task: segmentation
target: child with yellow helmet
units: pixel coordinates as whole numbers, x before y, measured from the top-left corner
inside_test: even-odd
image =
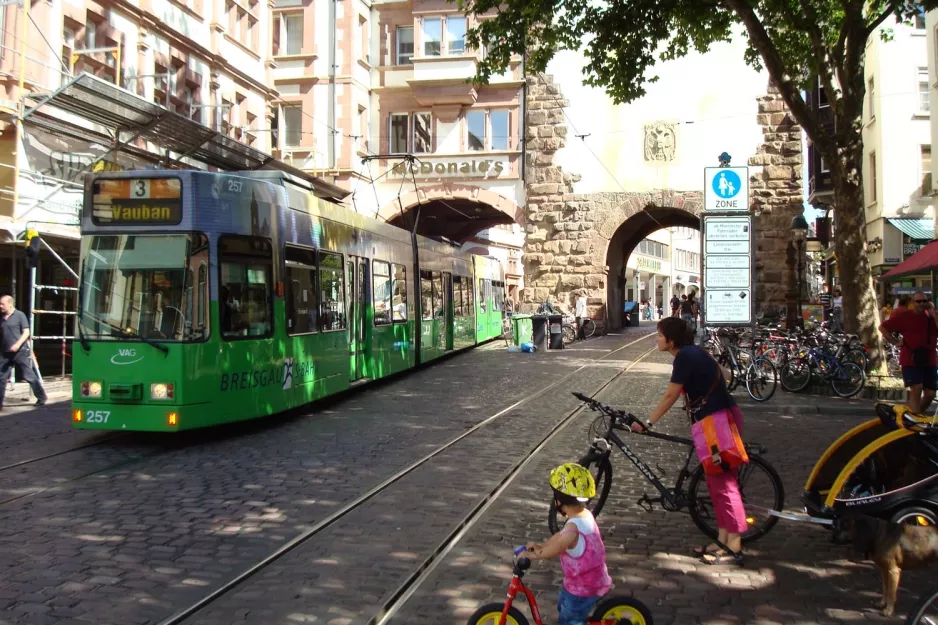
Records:
[[[587,469],[577,464],[566,463],[551,470],[549,479],[558,511],[566,517],[567,521],[561,531],[551,537],[543,544],[530,543],[526,547],[530,559],[550,559],[559,557],[564,575],[563,587],[558,598],[559,625],[586,625],[590,614],[596,604],[611,589],[612,581],[607,570],[605,559],[605,549],[599,529],[591,512],[586,508],[586,504],[596,493],[595,481]]]

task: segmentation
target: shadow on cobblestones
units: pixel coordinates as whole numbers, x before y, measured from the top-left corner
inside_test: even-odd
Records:
[[[707,566],[691,555],[691,549],[705,541],[686,514],[661,511],[645,512],[634,504],[643,492],[652,490],[624,457],[613,457],[614,481],[610,499],[598,520],[607,548],[608,564],[616,585],[613,592],[631,594],[650,606],[657,625],[706,624],[801,625],[811,623],[851,625],[872,622],[898,622],[900,618],[884,619],[871,606],[880,594],[879,575],[869,563],[854,562],[849,548],[832,544],[829,532],[820,526],[782,520],[767,536],[747,547],[746,567]],[[480,604],[503,601],[511,573],[511,547],[529,540],[543,540],[548,534],[546,519],[550,494],[545,480],[552,465],[575,459],[587,448],[587,429],[592,413],[585,413],[547,448],[502,499],[457,546],[446,561],[391,621],[394,625],[461,624]],[[800,490],[815,461],[830,442],[870,414],[831,415],[779,413],[778,406],[746,406],[746,438],[767,445],[767,457],[785,481],[787,510],[800,510]],[[664,389],[670,370],[670,356],[654,355],[643,374],[620,378],[600,396],[605,401],[645,415]],[[561,579],[558,562],[536,562],[526,580],[537,594],[548,623],[556,621],[554,606]],[[682,451],[665,443],[633,436],[629,442],[643,459],[676,469],[683,460]],[[906,611],[934,578],[925,569],[904,574],[897,610]],[[663,432],[686,433],[685,417],[675,409],[660,425]]]

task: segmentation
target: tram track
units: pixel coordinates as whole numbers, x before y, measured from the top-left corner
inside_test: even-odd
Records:
[[[0,473],[13,469],[60,456],[77,451],[100,445],[107,442],[126,437],[130,433],[120,432],[94,441],[52,453],[31,458],[0,466]]]
[[[606,359],[655,335],[648,333],[579,367],[556,381],[525,396],[516,402],[477,423],[462,433],[395,473],[281,546],[264,558],[198,600],[161,621],[157,625],[178,625],[186,623],[274,563],[293,552],[403,479],[486,426],[530,401],[556,389],[582,371]],[[384,625],[419,587],[465,534],[484,514],[503,492],[550,441],[567,427],[583,410],[583,406],[578,406],[560,419],[533,448],[511,468],[508,472],[470,511],[447,535],[426,559],[390,594],[376,614],[367,621],[369,625]],[[654,347],[645,351],[622,369],[607,378],[591,395],[598,394],[654,351]]]

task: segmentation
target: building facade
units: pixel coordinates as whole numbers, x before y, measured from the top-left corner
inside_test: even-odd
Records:
[[[919,15],[910,25],[887,21],[868,40],[865,61],[865,99],[862,118],[864,200],[867,229],[867,253],[874,278],[885,273],[933,239],[935,230],[933,198],[932,129],[935,122],[931,113],[935,78],[934,53],[928,54],[930,37],[926,22],[936,18]],[[807,151],[809,187],[808,202],[821,209],[834,210],[832,184],[828,167],[809,143]],[[901,283],[876,282],[880,301],[891,299],[896,291],[926,284],[929,276],[904,279]],[[830,246],[825,253],[825,281],[835,288],[839,285],[836,257],[833,250],[833,235],[831,231]],[[823,117],[830,107],[822,87],[811,93],[811,104]],[[891,36],[883,39],[882,30],[890,30]],[[833,130],[833,121],[827,124]]]
[[[134,3],[117,0],[47,0],[20,7],[9,4],[0,9],[3,27],[0,38],[0,223],[5,251],[0,252],[0,291],[15,294],[22,309],[29,311],[30,295],[36,297],[36,309],[74,312],[77,263],[79,244],[78,213],[82,202],[83,174],[90,171],[151,168],[250,169],[269,163],[277,99],[271,81],[271,7],[266,0],[144,0]],[[59,355],[61,336],[72,336],[72,323],[63,323],[63,315],[37,315],[34,336],[55,336],[51,344],[40,339],[33,344],[41,359],[46,348]],[[22,241],[27,228],[36,230],[65,263],[43,249],[37,268],[37,284],[60,287],[34,291],[24,260]],[[58,366],[49,366],[45,373],[54,373]]]

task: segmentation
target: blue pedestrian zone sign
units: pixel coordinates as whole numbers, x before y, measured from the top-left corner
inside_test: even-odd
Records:
[[[704,210],[708,212],[738,211],[743,212],[749,212],[749,191],[748,187],[749,175],[747,167],[707,167],[705,171],[704,200]]]
[[[719,198],[729,199],[737,196],[741,185],[739,177],[736,173],[731,170],[727,169],[721,172],[713,178],[712,186],[713,190]]]

